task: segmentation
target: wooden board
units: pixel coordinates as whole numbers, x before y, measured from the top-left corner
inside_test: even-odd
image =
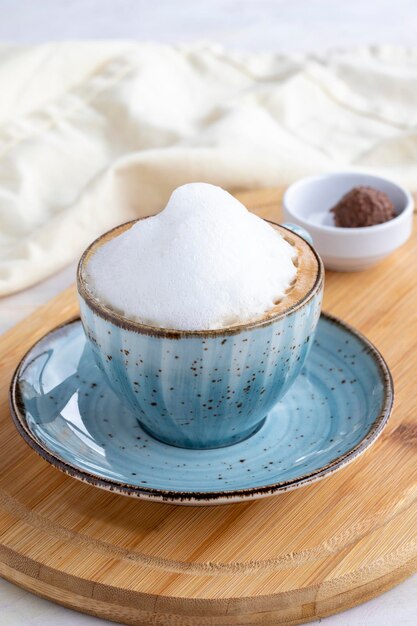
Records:
[[[8,412],[7,397],[11,374],[22,354],[46,331],[77,313],[75,291],[72,287],[1,338],[0,415],[0,575],[37,594],[86,613],[129,624],[188,625],[299,624],[349,608],[387,590],[417,570],[416,506],[417,484],[417,394],[415,390],[417,369],[417,232],[410,242],[377,267],[358,274],[328,273],[325,294],[325,310],[338,315],[365,333],[381,350],[393,372],[396,390],[394,413],[384,433],[372,448],[343,470],[318,483],[273,498],[213,508],[180,507],[139,501],[99,490],[60,473],[30,450],[14,429]],[[259,214],[279,221],[279,194],[276,189],[242,194],[242,199]]]

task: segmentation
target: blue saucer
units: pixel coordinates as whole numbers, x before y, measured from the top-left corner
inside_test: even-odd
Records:
[[[358,456],[373,443],[387,422],[392,406],[393,390],[390,372],[379,352],[361,335],[335,318],[322,314],[313,347],[303,371],[284,399],[275,406],[258,432],[245,441],[228,447],[208,450],[191,450],[173,447],[155,440],[143,430],[130,410],[110,390],[94,362],[78,319],[55,329],[34,345],[21,362],[12,381],[10,397],[13,418],[19,432],[30,446],[49,462],[70,475],[99,487],[131,496],[180,504],[219,504],[266,496],[308,484],[330,474]]]

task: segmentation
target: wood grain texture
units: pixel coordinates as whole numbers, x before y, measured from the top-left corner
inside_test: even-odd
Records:
[[[197,626],[201,625],[300,624],[354,606],[392,587],[417,569],[417,470],[416,455],[417,439],[415,382],[417,370],[417,236],[379,266],[358,274],[326,274],[325,309],[349,322],[367,335],[382,352],[393,372],[396,395],[393,415],[385,431],[372,448],[340,472],[316,484],[272,498],[212,508],[180,507],[135,500],[96,489],[60,473],[31,451],[19,437],[11,421],[7,402],[8,386],[13,371],[25,351],[48,330],[77,313],[75,289],[70,288],[1,338],[0,412],[0,575],[28,590],[72,608],[126,624]],[[247,205],[263,217],[280,220],[278,190],[266,190],[240,194]]]

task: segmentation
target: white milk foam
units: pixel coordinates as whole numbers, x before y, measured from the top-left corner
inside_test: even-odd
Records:
[[[275,303],[284,297],[297,272],[295,265],[296,250],[267,223],[250,212],[234,197],[219,187],[203,183],[182,185],[173,192],[165,209],[157,215],[138,222],[128,230],[104,244],[95,252],[87,266],[87,279],[90,290],[96,298],[113,310],[132,320],[158,327],[183,330],[208,330],[253,320],[273,308]]]

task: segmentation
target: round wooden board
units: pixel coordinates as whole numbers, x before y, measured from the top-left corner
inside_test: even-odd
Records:
[[[147,625],[300,624],[356,605],[392,587],[417,569],[416,517],[417,513],[416,410],[417,327],[414,320],[417,303],[417,275],[415,271],[416,237],[380,266],[359,274],[328,274],[324,308],[364,331],[382,352],[393,372],[396,391],[394,412],[385,431],[372,448],[346,468],[319,483],[272,498],[214,508],[180,507],[141,501],[98,490],[60,473],[31,451],[15,431],[7,407],[8,385],[15,365],[30,345],[50,328],[78,313],[74,289],[67,291],[1,338],[0,429],[0,575],[35,593],[72,608],[126,624]],[[244,201],[262,216],[278,219],[278,190],[246,193]]]

